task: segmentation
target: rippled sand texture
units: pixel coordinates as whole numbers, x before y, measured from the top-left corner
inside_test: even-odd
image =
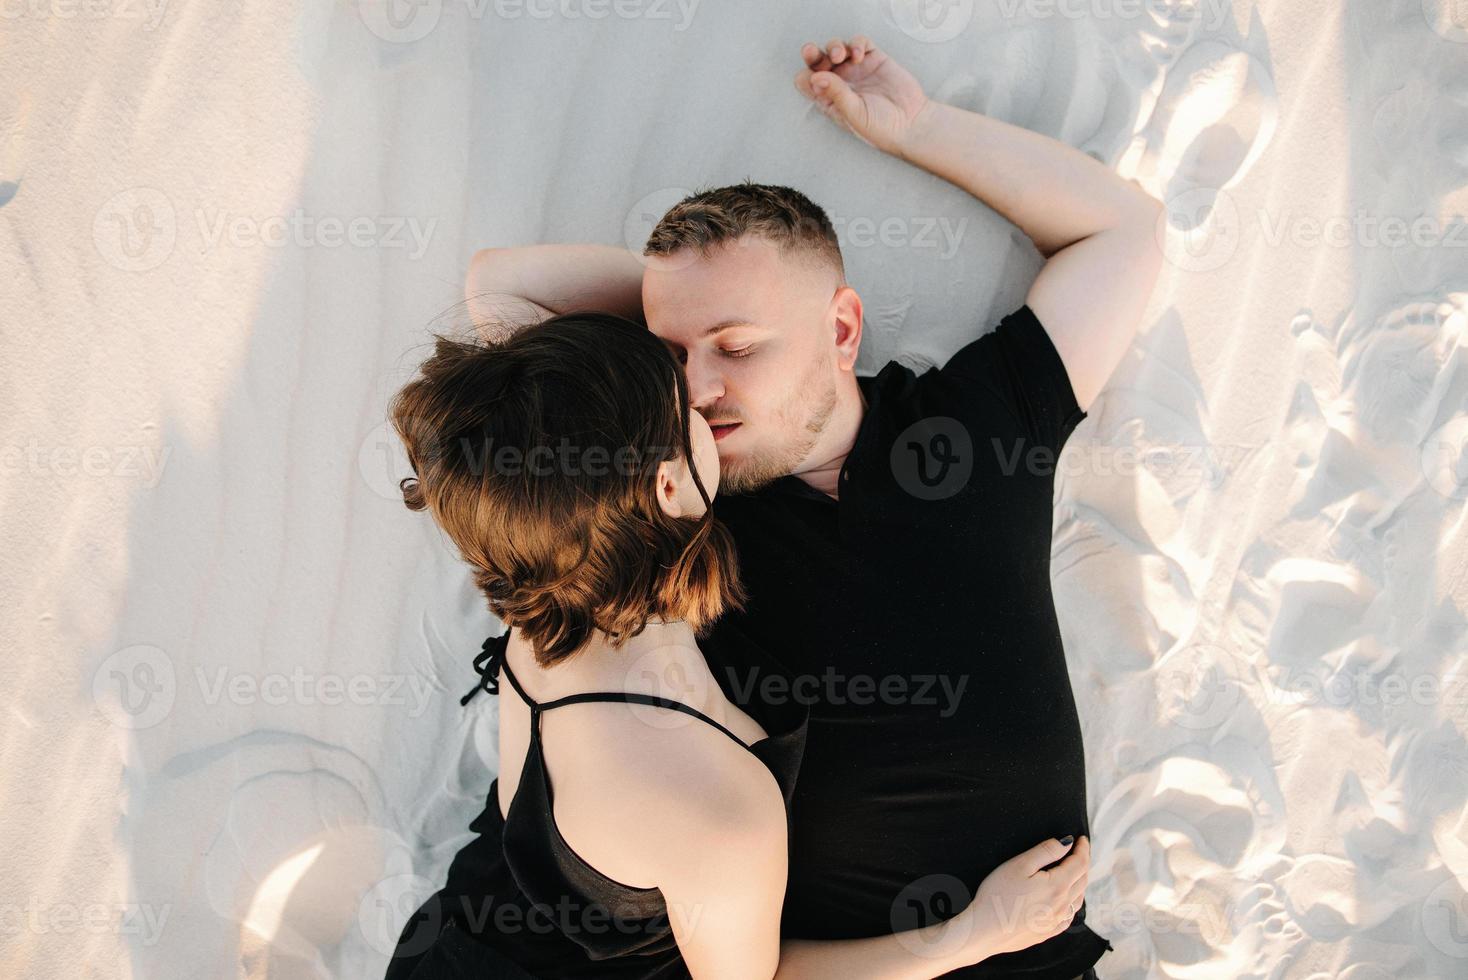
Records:
[[[751,178],[800,186],[829,209],[868,313],[860,370],[940,361],[1019,304],[1041,260],[1012,227],[962,192],[859,145],[802,104],[791,86],[801,41],[868,32],[944,98],[1068,141],[1171,201],[1159,242],[1170,258],[1137,344],[1068,446],[1057,491],[1053,577],[1087,741],[1095,845],[1089,922],[1114,942],[1104,978],[1404,978],[1468,976],[1468,687],[1464,683],[1465,317],[1464,186],[1468,181],[1468,12],[1450,0],[1075,2],[646,3],[603,18],[448,0],[280,6],[16,4],[6,15],[0,182],[0,371],[3,623],[0,844],[7,887],[0,975],[32,977],[368,977],[380,975],[402,920],[441,880],[495,773],[493,698],[458,706],[483,636],[500,631],[441,537],[396,497],[404,462],[384,426],[385,400],[416,364],[435,316],[455,304],[473,248],[569,239],[640,245],[657,216],[689,189]]]
[[[1306,10],[1254,7],[1243,40],[1171,33],[1146,46],[1168,62],[1154,110],[1126,155],[1140,181],[1173,201],[1173,269],[1155,305],[1157,320],[1102,398],[1061,494],[1054,572],[1087,730],[1098,855],[1090,897],[1096,920],[1112,911],[1115,975],[1195,977],[1450,977],[1467,973],[1468,689],[1464,687],[1464,434],[1465,252],[1463,139],[1468,133],[1468,37],[1415,2]],[[1385,219],[1430,219],[1420,238],[1394,239]]]

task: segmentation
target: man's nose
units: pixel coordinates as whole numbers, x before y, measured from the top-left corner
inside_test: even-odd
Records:
[[[689,358],[686,369],[690,403],[694,409],[701,412],[716,403],[725,394],[722,378],[717,370],[702,358]]]

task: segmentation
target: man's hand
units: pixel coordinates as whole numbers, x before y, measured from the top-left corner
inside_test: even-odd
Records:
[[[806,66],[795,78],[795,86],[831,119],[871,145],[888,153],[898,154],[903,141],[919,117],[929,106],[929,101],[918,82],[908,71],[879,49],[865,36],[857,35],[847,42],[832,38],[824,50],[812,42],[805,44],[800,51]]]

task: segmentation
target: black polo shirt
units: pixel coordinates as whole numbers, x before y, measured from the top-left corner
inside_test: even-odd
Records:
[[[918,375],[896,361],[859,382],[868,404],[840,478],[839,502],[790,475],[748,495],[718,494],[713,510],[733,530],[750,599],[746,611],[725,617],[789,667],[791,678],[760,678],[756,698],[805,700],[812,708],[806,751],[792,803],[792,860],[782,928],[787,937],[855,938],[917,928],[961,911],[990,870],[1048,837],[1089,834],[1082,738],[1051,593],[1050,564],[1056,455],[1085,414],[1078,406],[1062,361],[1034,313],[1026,305],[938,367]],[[1074,978],[1112,947],[1084,924],[1084,906],[1068,931],[1030,949],[996,957],[953,975]],[[749,690],[753,675],[731,679]],[[718,625],[706,645],[718,646]]]

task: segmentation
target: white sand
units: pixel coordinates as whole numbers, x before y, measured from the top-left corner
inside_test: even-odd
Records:
[[[1089,921],[1114,943],[1103,977],[1391,978],[1468,976],[1468,678],[1463,677],[1465,578],[1464,354],[1467,234],[1445,222],[1464,210],[1468,165],[1468,15],[1451,0],[1167,4],[1151,15],[1122,0],[958,0],[924,22],[905,2],[568,5],[640,16],[565,17],[552,6],[425,0],[389,21],[378,3],[101,5],[29,0],[4,7],[0,238],[3,651],[0,975],[51,978],[376,977],[405,914],[440,882],[494,771],[491,698],[458,708],[480,640],[498,629],[431,528],[393,496],[400,463],[383,427],[385,399],[415,364],[429,319],[455,302],[466,258],[475,247],[568,239],[635,243],[683,189],[752,178],[802,187],[838,219],[851,275],[870,309],[862,370],[897,356],[939,360],[1020,303],[1039,259],[1006,223],[953,188],[866,149],[805,108],[791,87],[799,42],[864,31],[913,68],[937,95],[1080,145],[1176,203],[1178,228],[1213,211],[1164,273],[1139,342],[1070,444],[1057,499],[1055,586],[1087,739],[1095,845]],[[1428,222],[1414,240],[1384,244],[1380,218]]]

